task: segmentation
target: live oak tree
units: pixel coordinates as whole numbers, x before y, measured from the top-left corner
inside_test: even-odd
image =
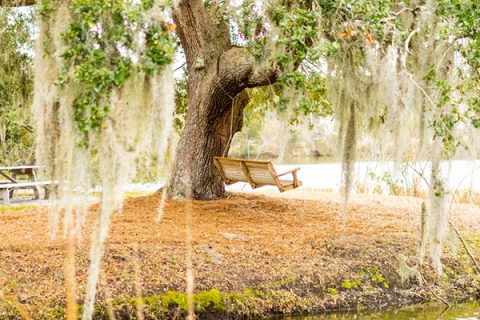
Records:
[[[174,23],[175,33],[179,40],[186,60],[188,79],[188,105],[185,125],[178,149],[168,185],[170,195],[199,199],[214,199],[225,195],[224,185],[212,163],[213,156],[228,154],[229,145],[233,135],[241,129],[243,109],[249,100],[246,89],[260,86],[273,85],[282,71],[287,73],[296,69],[308,54],[308,49],[317,37],[316,30],[319,14],[313,10],[315,3],[311,1],[285,2],[262,8],[256,7],[253,1],[247,1],[235,7],[227,1],[178,1],[172,4],[171,13]],[[117,60],[107,59],[116,66],[118,72],[107,76],[112,78],[111,84],[98,85],[106,78],[74,74],[76,82],[91,83],[90,88],[95,94],[82,95],[82,100],[74,102],[76,128],[83,135],[88,136],[88,130],[97,130],[110,113],[110,107],[98,106],[100,97],[116,86],[120,86],[130,75],[127,59],[120,54]],[[66,63],[56,83],[66,84],[67,69],[76,66],[84,68],[87,63],[96,68],[100,67],[98,56],[78,59],[79,51],[74,41],[83,41],[73,24],[63,37],[68,47],[62,55]],[[41,16],[50,15],[53,9],[50,1],[42,1],[39,11]],[[4,1],[3,6],[30,5],[35,1]],[[83,10],[88,7],[89,1],[73,1],[72,5]],[[244,39],[232,44],[233,27]],[[276,20],[270,23],[263,15],[273,16]],[[153,5],[154,1],[142,1],[145,7]],[[304,101],[303,106],[309,108]],[[163,41],[162,46],[168,45]]]
[[[433,141],[441,146],[437,148],[438,158],[448,158],[467,145],[464,133],[454,133],[461,122],[477,128],[478,96],[471,89],[478,86],[478,67],[474,61],[478,54],[478,20],[472,15],[479,10],[473,1],[385,1],[266,1],[260,5],[253,1],[232,2],[228,1],[178,1],[173,8],[173,17],[187,62],[188,80],[188,103],[187,120],[169,185],[170,194],[198,199],[210,199],[223,196],[224,186],[212,164],[212,156],[227,154],[232,135],[242,127],[242,111],[248,100],[246,89],[265,85],[285,91],[279,94],[271,90],[277,107],[287,104],[295,104],[296,111],[311,112],[312,100],[323,100],[326,94],[336,110],[336,116],[340,124],[340,144],[343,155],[346,195],[352,185],[351,176],[357,140],[368,131],[380,137],[389,138],[394,144],[390,147],[397,161],[402,159],[405,148],[400,137],[405,130],[415,131],[420,145]],[[314,99],[307,99],[304,94],[309,74],[323,74],[316,84],[322,94]],[[240,46],[232,44],[232,31],[241,35]],[[455,53],[466,58],[462,62],[454,61]],[[452,76],[457,70],[461,72],[460,79]],[[463,27],[458,23],[464,19],[467,23]],[[454,30],[455,38],[447,36]]]
[[[172,194],[200,199],[210,199],[223,196],[225,191],[221,178],[215,170],[212,160],[214,156],[219,156],[227,153],[231,140],[231,136],[242,128],[242,112],[248,101],[248,94],[244,89],[274,83],[277,75],[274,69],[257,65],[247,49],[231,45],[229,20],[221,16],[221,11],[213,18],[214,5],[210,4],[210,12],[206,10],[204,1],[180,1],[173,11],[173,16],[176,26],[176,32],[180,40],[186,58],[188,77],[188,107],[186,123],[178,149],[168,188]]]
[[[163,7],[171,9],[171,14],[159,23],[174,31],[186,61],[187,89],[186,121],[168,184],[169,193],[174,196],[198,199],[212,199],[225,196],[224,186],[212,163],[213,156],[226,155],[233,135],[242,128],[243,110],[249,99],[247,92],[249,88],[268,86],[273,104],[280,108],[293,104],[297,113],[319,112],[318,100],[329,99],[319,107],[327,110],[333,105],[339,124],[347,194],[350,185],[355,143],[363,130],[373,132],[380,136],[391,137],[395,144],[395,159],[401,159],[404,148],[399,147],[402,115],[416,114],[413,119],[420,141],[424,141],[424,129],[429,128],[445,148],[445,155],[453,156],[460,144],[453,131],[464,121],[478,128],[478,98],[475,94],[478,83],[478,20],[475,15],[478,10],[475,1],[367,1],[344,2],[335,0],[216,1],[192,0],[188,1],[159,2]],[[132,62],[117,48],[106,54],[108,37],[103,34],[90,47],[78,44],[89,38],[88,23],[105,23],[100,16],[81,24],[72,24],[64,36],[65,52],[61,53],[66,63],[56,83],[68,83],[67,68],[77,67],[85,72],[74,74],[75,82],[86,84],[87,94],[73,104],[76,129],[86,137],[90,131],[99,130],[112,111],[108,103],[98,104],[112,89],[122,87],[132,75]],[[128,9],[139,16],[159,4],[145,0],[135,9],[121,1],[79,1],[71,1],[71,9],[78,15],[97,8],[103,18],[110,14],[134,22],[138,17],[128,17]],[[172,61],[173,38],[161,28],[148,34],[152,47],[147,48],[145,66],[150,72]],[[126,48],[132,45],[131,35],[125,39],[113,28],[110,41]],[[54,9],[49,7],[50,1],[42,1],[39,14],[47,17]],[[310,76],[315,75],[313,89],[317,94],[309,97],[305,92]],[[29,5],[35,2],[30,1],[1,1],[4,6]],[[112,73],[96,74],[92,69],[113,66]],[[453,59],[456,54],[464,58],[458,67]],[[459,70],[459,77],[455,80],[450,76],[454,70]],[[390,128],[383,134],[381,128]],[[422,45],[430,40],[429,47]]]
[[[261,86],[273,87],[276,82],[282,84],[271,90],[275,106],[280,107],[290,103],[303,113],[316,112],[312,109],[313,101],[325,98],[325,66],[331,66],[333,72],[340,57],[347,68],[349,63],[362,68],[361,55],[371,47],[379,47],[378,52],[384,52],[391,43],[400,48],[405,47],[408,51],[398,54],[398,59],[404,59],[403,55],[414,57],[419,48],[413,48],[420,32],[431,32],[427,29],[421,31],[421,10],[427,8],[429,1],[416,1],[409,3],[402,1],[358,1],[347,5],[337,1],[267,1],[261,4],[254,1],[213,1],[193,0],[189,1],[175,1],[171,6],[175,32],[186,61],[186,72],[188,76],[188,92],[186,122],[168,185],[170,195],[200,199],[211,199],[224,196],[225,192],[223,184],[212,163],[212,156],[226,155],[233,135],[242,128],[243,109],[249,100],[246,89]],[[478,44],[475,34],[478,22],[471,13],[477,10],[474,2],[441,1],[436,6],[435,13],[442,21],[438,31],[451,29],[458,39],[465,39],[469,49],[459,49],[468,59],[469,64],[474,64]],[[287,92],[279,92],[287,86],[296,89],[291,96],[302,92],[309,74],[324,74],[316,80],[318,94],[314,100],[302,98],[292,102],[285,98]],[[455,143],[448,127],[459,123],[459,117],[455,113],[447,112],[449,119],[436,121],[437,133],[454,148]],[[88,117],[95,130],[109,113],[108,108],[75,118],[81,130],[88,130],[83,117]],[[416,78],[422,80],[429,75],[430,82],[421,85],[436,87],[444,84],[437,76],[437,70],[428,69]],[[368,116],[371,128],[386,120],[379,109],[377,114]],[[468,116],[475,123],[478,112],[474,97],[469,99],[470,105]],[[32,5],[35,1],[1,1],[4,6]],[[344,113],[339,106],[334,105],[337,109],[337,116],[349,115],[349,105]],[[88,6],[89,1],[73,1],[74,6]],[[343,160],[347,160],[353,152],[345,152]],[[353,145],[340,137],[344,146]],[[330,96],[337,89],[330,85]],[[475,86],[475,81],[469,81],[469,86]],[[411,58],[406,60],[412,68]],[[363,107],[357,105],[356,113]],[[117,80],[114,86],[122,85]],[[142,1],[147,5],[153,1]],[[468,21],[464,25],[458,21]]]
[[[246,89],[275,84],[282,72],[294,70],[301,62],[301,55],[307,55],[309,47],[317,37],[314,31],[319,16],[313,9],[314,1],[298,1],[294,4],[286,2],[261,8],[256,7],[253,1],[247,1],[235,7],[227,1],[179,1],[173,8],[173,18],[181,45],[186,58],[188,77],[188,107],[186,124],[179,145],[168,188],[171,195],[197,199],[212,199],[225,196],[224,185],[212,162],[213,157],[227,154],[234,134],[242,129],[243,121],[243,110],[250,100]],[[267,35],[273,34],[283,40],[288,39],[286,25],[297,30],[291,33],[296,36],[297,44],[286,42],[281,45],[273,45]],[[232,42],[232,28],[237,28],[237,33],[243,36],[243,46]],[[262,14],[269,16],[278,15],[278,21],[269,24]],[[244,19],[237,19],[236,14]]]
[[[320,109],[334,108],[339,130],[339,144],[342,155],[346,200],[353,184],[352,173],[359,141],[370,133],[398,162],[404,159],[406,150],[417,150],[417,158],[432,161],[430,207],[426,230],[430,233],[420,252],[429,255],[440,273],[440,255],[448,217],[445,205],[446,190],[441,175],[440,161],[471,150],[479,144],[473,140],[480,126],[479,87],[479,6],[476,0],[402,0],[358,1],[330,0],[215,1],[199,0],[158,1],[84,0],[43,0],[37,5],[40,34],[36,55],[38,70],[34,71],[37,89],[33,101],[37,111],[37,139],[47,152],[44,161],[58,166],[54,171],[60,181],[72,181],[74,171],[88,178],[96,165],[101,168],[103,190],[115,190],[105,195],[98,225],[108,227],[109,214],[121,206],[121,185],[128,181],[128,169],[139,146],[162,150],[169,129],[168,118],[171,112],[173,79],[167,76],[178,40],[186,61],[187,93],[186,120],[168,182],[168,191],[172,196],[196,199],[214,199],[225,195],[224,186],[211,160],[215,156],[226,155],[233,135],[242,128],[243,112],[249,100],[248,89],[267,86],[273,104],[279,108],[293,107],[293,114],[323,113]],[[105,229],[99,226],[96,259],[98,266]],[[31,5],[34,1],[4,1],[0,5],[6,6]],[[80,185],[84,190],[90,181],[85,178]],[[71,183],[65,190],[74,190],[78,185]],[[305,94],[306,86],[316,94]],[[405,139],[406,132],[413,139]]]

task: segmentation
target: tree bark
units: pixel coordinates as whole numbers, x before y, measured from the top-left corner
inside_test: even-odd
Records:
[[[243,109],[248,102],[248,95],[244,90],[233,102],[234,106],[220,116],[214,119],[210,118],[204,113],[199,113],[189,118],[185,127],[184,132],[177,149],[176,157],[171,176],[169,187],[169,194],[178,198],[186,198],[207,200],[222,197],[225,195],[224,183],[214,167],[213,158],[215,156],[227,155],[233,134],[241,130],[242,124]],[[189,116],[193,115],[189,111]]]
[[[202,0],[190,0],[188,1],[179,1],[174,8],[173,15],[178,35],[186,57],[188,74],[188,100],[187,121],[176,152],[176,157],[168,184],[168,193],[177,198],[184,198],[208,200],[225,196],[225,189],[222,180],[213,163],[213,157],[227,155],[233,135],[241,130],[243,122],[243,110],[249,100],[246,88],[264,85],[275,82],[276,78],[275,69],[257,67],[245,48],[232,46],[230,42],[229,25],[225,22],[215,22],[206,10]]]

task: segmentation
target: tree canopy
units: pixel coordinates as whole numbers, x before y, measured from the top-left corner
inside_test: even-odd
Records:
[[[212,166],[212,156],[228,153],[232,136],[242,128],[244,107],[249,103],[249,90],[262,90],[264,106],[290,110],[294,122],[306,114],[335,115],[339,129],[339,144],[343,160],[346,207],[352,183],[352,174],[358,141],[370,134],[378,139],[380,148],[391,153],[397,162],[416,149],[416,158],[432,161],[430,211],[426,224],[429,235],[420,252],[428,253],[440,273],[441,246],[448,218],[445,206],[446,194],[439,161],[476,150],[475,136],[480,125],[480,6],[476,0],[286,0],[246,1],[180,0],[176,1],[74,0],[42,0],[35,7],[37,37],[34,68],[30,65],[31,22],[29,16],[4,8],[0,16],[2,49],[0,88],[1,124],[12,122],[10,114],[29,104],[34,76],[33,114],[36,130],[37,160],[49,166],[52,179],[65,182],[59,197],[72,200],[77,189],[88,191],[93,172],[99,172],[104,193],[92,250],[92,264],[84,319],[91,315],[99,264],[110,213],[122,205],[122,187],[131,176],[135,161],[142,152],[154,150],[159,160],[164,158],[171,130],[174,102],[185,117],[176,119],[176,126],[183,129],[168,188],[174,196],[201,199],[211,199],[225,195],[224,185]],[[186,80],[175,101],[171,65],[176,52],[181,52],[186,62]],[[75,227],[73,216],[81,211],[67,204],[64,213],[66,235]],[[4,7],[32,4],[33,1],[0,1]],[[51,225],[55,231],[61,210],[57,210]],[[5,146],[6,138],[2,133],[0,143]]]
[[[0,40],[2,51],[0,58],[0,78],[0,150],[2,162],[13,165],[23,161],[28,162],[33,161],[33,129],[30,122],[30,112],[29,108],[32,96],[32,75],[31,54],[33,26],[32,16],[28,12],[24,13],[10,9],[0,10]]]

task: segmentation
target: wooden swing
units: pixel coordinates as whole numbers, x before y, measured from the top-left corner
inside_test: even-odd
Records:
[[[270,161],[248,160],[243,159],[219,157],[214,157],[214,163],[225,183],[230,184],[238,182],[248,182],[253,189],[264,186],[269,185],[277,186],[280,192],[287,191],[302,186],[302,182],[298,180],[297,171],[301,168],[296,168],[280,174],[277,174],[275,169]],[[292,180],[280,178],[290,174],[292,175]]]

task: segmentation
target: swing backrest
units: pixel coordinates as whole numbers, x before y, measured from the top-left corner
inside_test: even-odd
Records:
[[[254,187],[258,187],[266,185],[277,185],[275,170],[271,162],[267,161],[249,160],[233,158],[214,157],[214,163],[221,175],[224,181],[228,184],[239,182],[247,182]]]

